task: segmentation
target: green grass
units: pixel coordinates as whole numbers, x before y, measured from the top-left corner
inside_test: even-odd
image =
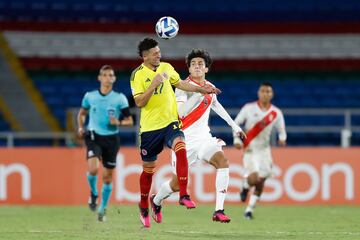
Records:
[[[337,239],[360,239],[360,208],[356,206],[313,206],[309,207],[299,206],[269,206],[259,205],[255,212],[255,219],[251,221],[243,220],[242,213],[245,207],[232,205],[227,207],[226,211],[232,218],[231,224],[223,224],[211,221],[211,215],[213,211],[213,206],[203,205],[193,210],[187,210],[183,207],[173,205],[169,205],[164,208],[164,220],[162,224],[157,224],[152,221],[151,229],[143,229],[140,225],[137,206],[113,206],[108,208],[108,221],[104,223],[96,222],[96,216],[85,207],[14,207],[4,206],[0,207],[0,239],[37,239],[59,239],[63,240],[74,239],[95,239],[99,240],[114,239],[167,239],[171,240],[176,239],[244,239],[248,240],[265,239]]]

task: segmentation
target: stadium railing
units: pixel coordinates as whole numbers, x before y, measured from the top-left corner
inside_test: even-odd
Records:
[[[354,125],[351,120],[353,116],[360,116],[360,109],[329,109],[307,108],[293,108],[291,109],[282,109],[285,116],[285,118],[291,116],[297,116],[301,117],[306,116],[339,116],[344,118],[342,125],[328,125],[324,126],[312,125],[301,125],[299,126],[287,125],[286,129],[288,133],[335,133],[340,135],[340,146],[345,148],[351,146],[351,140],[353,133],[360,133],[360,126]],[[57,145],[63,145],[73,147],[77,145],[75,131],[55,132],[0,132],[0,141],[5,141],[5,147],[16,147],[16,140],[40,140],[63,141],[63,144],[54,144]],[[124,133],[134,134],[134,139],[138,140],[139,118],[139,110],[133,110],[132,112],[135,116],[135,121],[138,125],[131,127],[121,127],[121,132]],[[212,133],[217,134],[232,134],[231,128],[228,127],[224,121],[222,125],[210,125]],[[234,119],[239,110],[239,109],[232,108],[227,110],[228,112]],[[69,109],[73,118],[72,128],[74,125],[78,109]],[[273,133],[271,138],[272,144],[276,144],[276,135]]]

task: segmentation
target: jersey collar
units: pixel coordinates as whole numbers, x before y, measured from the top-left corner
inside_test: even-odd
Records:
[[[103,94],[100,90],[100,89],[99,87],[98,92],[99,94],[104,97],[108,95],[114,91],[112,90],[108,93],[107,94]]]
[[[191,82],[192,82],[201,87],[202,87],[206,86],[204,85],[208,83],[207,82],[206,78],[203,85],[201,85],[192,79],[190,75],[188,78]]]

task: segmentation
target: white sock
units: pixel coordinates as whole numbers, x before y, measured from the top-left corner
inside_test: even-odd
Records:
[[[243,179],[242,184],[243,189],[249,189],[250,186],[249,186],[247,177]]]
[[[170,186],[170,180],[168,181],[163,183],[160,188],[158,192],[154,198],[154,203],[159,206],[162,205],[163,200],[170,196],[173,191]]]
[[[222,169],[217,169],[216,178],[216,204],[215,211],[224,209],[224,203],[226,196],[229,183],[229,168],[220,168]]]
[[[248,205],[245,211],[246,212],[253,212],[254,207],[255,209],[256,204],[260,197],[259,197],[256,195],[252,194],[250,197]]]

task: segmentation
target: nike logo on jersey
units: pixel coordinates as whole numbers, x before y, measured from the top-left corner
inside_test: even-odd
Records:
[[[152,81],[148,78],[148,80],[147,78],[145,82],[150,82]]]

